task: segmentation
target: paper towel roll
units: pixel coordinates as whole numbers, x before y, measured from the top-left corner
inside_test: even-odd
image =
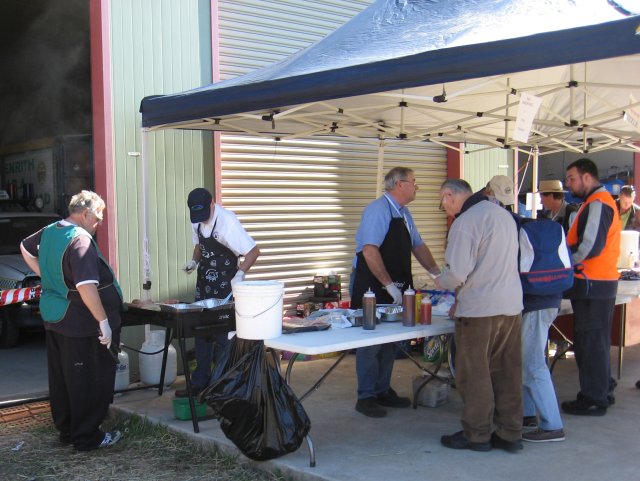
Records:
[[[640,232],[636,231],[622,231],[620,239],[620,256],[618,262],[618,268],[623,269],[633,268],[633,262],[638,260],[638,247],[640,235]]]

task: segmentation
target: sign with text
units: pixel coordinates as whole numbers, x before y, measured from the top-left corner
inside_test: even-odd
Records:
[[[527,142],[530,134],[533,121],[538,111],[542,101],[542,98],[524,92],[520,94],[520,101],[513,136],[514,140],[525,143]]]

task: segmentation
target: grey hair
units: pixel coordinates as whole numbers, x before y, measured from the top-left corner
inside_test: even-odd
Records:
[[[79,193],[74,195],[70,200],[68,208],[70,214],[77,214],[88,210],[94,214],[105,208],[105,202],[99,195],[91,191],[83,190]]]
[[[454,194],[463,194],[474,193],[469,183],[462,179],[446,179],[442,184],[440,190],[448,189]]]
[[[414,172],[412,169],[404,167],[395,167],[390,170],[385,176],[384,181],[384,185],[385,191],[389,191],[393,190],[397,182],[403,180],[408,180],[408,176]]]

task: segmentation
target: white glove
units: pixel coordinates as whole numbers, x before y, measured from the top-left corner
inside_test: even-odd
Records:
[[[232,286],[234,283],[244,281],[245,277],[245,272],[239,269],[235,275],[230,282]]]
[[[111,345],[112,337],[112,331],[109,324],[108,319],[105,319],[99,322],[99,326],[101,334],[98,338],[101,344],[106,345],[107,349],[109,349]]]
[[[192,273],[193,273],[197,266],[198,265],[196,261],[192,259],[188,262],[184,264],[183,269],[188,275]]]
[[[396,285],[392,283],[386,286],[385,287],[385,288],[390,296],[391,296],[393,300],[393,304],[401,305],[402,303],[402,294],[400,290],[395,286]]]

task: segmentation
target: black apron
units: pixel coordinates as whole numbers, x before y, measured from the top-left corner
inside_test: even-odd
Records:
[[[404,217],[392,217],[388,230],[383,242],[379,248],[384,265],[392,280],[402,292],[413,284],[411,265],[412,241]],[[370,288],[375,294],[377,304],[391,304],[393,300],[384,287],[372,273],[368,267],[362,252],[357,254],[357,262],[351,303],[351,307],[355,309],[361,308],[363,294]]]
[[[237,272],[238,268],[238,257],[229,248],[225,246],[216,239],[215,228],[215,223],[210,237],[204,237],[199,223],[198,230],[199,245],[201,252],[200,262],[198,268],[195,298],[196,301],[213,298],[220,299],[226,298],[231,292],[231,281]]]

